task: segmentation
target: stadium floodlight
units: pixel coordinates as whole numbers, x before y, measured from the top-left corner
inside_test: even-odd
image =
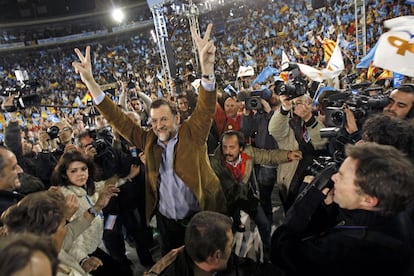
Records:
[[[125,15],[123,11],[119,8],[114,8],[116,9],[113,9],[112,13],[112,17],[116,22],[121,23],[125,17]]]

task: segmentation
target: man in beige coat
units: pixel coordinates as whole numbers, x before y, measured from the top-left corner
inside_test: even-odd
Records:
[[[90,59],[90,46],[87,47],[84,56],[79,49],[75,49],[80,61],[72,64],[91,93],[99,111],[122,136],[140,149],[144,151],[146,158],[146,213],[148,221],[155,214],[157,218],[157,225],[161,238],[161,250],[163,254],[184,244],[185,227],[192,216],[200,210],[225,211],[225,199],[218,179],[211,168],[208,157],[206,143],[213,116],[215,112],[216,94],[214,72],[215,48],[213,41],[209,39],[213,24],[208,25],[204,38],[200,37],[192,27],[191,32],[198,49],[202,76],[197,105],[190,119],[179,125],[180,118],[175,106],[164,99],[158,99],[152,102],[150,110],[153,127],[149,130],[145,130],[135,123],[103,93],[93,77]]]

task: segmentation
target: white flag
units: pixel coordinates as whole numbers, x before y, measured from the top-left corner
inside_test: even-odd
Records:
[[[377,49],[375,53],[373,62],[374,66],[389,70],[401,74],[412,77],[414,77],[414,16],[402,16],[404,17],[395,18],[384,22],[384,26],[392,26],[391,30],[381,35],[379,40]]]
[[[314,81],[321,82],[325,79],[323,73],[319,70],[312,67],[311,66],[299,63],[297,63],[301,72],[309,78]]]
[[[290,62],[288,57],[286,53],[284,52],[286,51],[282,51],[282,64],[287,63],[289,63]]]
[[[323,75],[324,73],[325,79],[332,79],[340,75],[340,74],[344,69],[345,68],[343,58],[339,44],[339,41],[337,41],[336,45],[329,61],[325,70],[324,68],[322,71]]]
[[[251,66],[241,66],[240,65],[239,70],[237,74],[237,78],[242,77],[250,76],[254,76],[254,68]]]

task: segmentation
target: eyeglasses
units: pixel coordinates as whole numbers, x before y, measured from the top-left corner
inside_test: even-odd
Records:
[[[64,131],[71,131],[73,130],[69,127],[65,127],[61,130]]]
[[[305,103],[299,100],[297,101],[292,103],[292,107],[293,105],[294,107],[300,105],[304,105]]]

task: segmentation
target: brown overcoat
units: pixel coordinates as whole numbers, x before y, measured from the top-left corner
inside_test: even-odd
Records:
[[[196,107],[190,118],[182,123],[178,132],[178,141],[175,147],[174,152],[173,168],[175,172],[189,188],[195,196],[197,200],[201,210],[208,210],[221,212],[225,212],[225,208],[226,204],[219,180],[210,165],[208,156],[206,143],[215,110],[216,96],[216,91],[205,91],[201,84]],[[158,191],[157,182],[162,155],[162,149],[157,143],[158,138],[152,130],[147,130],[142,128],[131,120],[110,98],[106,97],[97,107],[99,111],[108,121],[122,136],[140,149],[144,151],[146,158],[146,206],[147,224],[156,210],[158,200]]]

